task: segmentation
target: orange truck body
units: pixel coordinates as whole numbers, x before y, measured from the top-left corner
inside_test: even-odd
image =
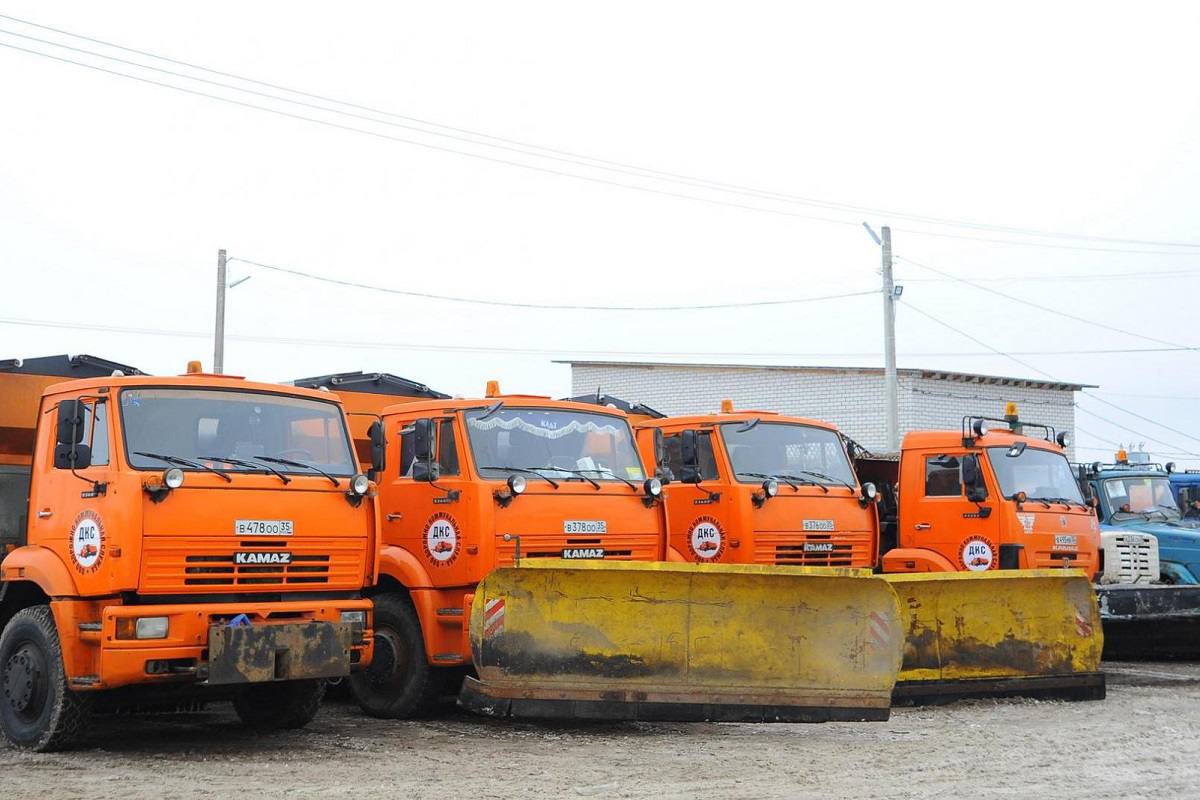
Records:
[[[738,427],[758,420],[758,425],[794,426],[827,434],[827,446],[849,466],[849,459],[835,426],[824,422],[759,411],[740,411],[715,414],[662,418],[638,417],[636,423],[639,446],[647,463],[654,463],[656,447],[663,446],[668,454],[679,451],[675,441],[683,431],[693,431],[706,442],[701,446],[704,480],[696,484],[678,482],[678,473],[666,492],[669,555],[672,559],[703,563],[723,563],[851,567],[872,567],[876,564],[878,549],[878,524],[873,504],[860,502],[861,488],[855,481],[850,487],[832,482],[779,481],[778,493],[772,497],[764,496],[764,478],[736,475],[723,425]],[[662,445],[656,445],[657,436],[662,436]]]
[[[1057,502],[1008,497],[998,478],[997,469],[1006,467],[1007,452],[1019,444],[1032,455],[1045,453],[1047,465],[1060,460],[1068,473],[1064,449],[1052,440],[993,429],[982,436],[965,437],[958,431],[912,432],[904,437],[899,461],[864,458],[857,463],[862,477],[897,486],[898,506],[883,511],[888,548],[881,558],[881,570],[890,573],[973,571],[1074,567],[1093,577],[1100,571],[1100,534],[1096,514],[1080,497]],[[981,480],[987,489],[987,499],[977,503],[967,498],[967,489],[953,465],[969,455],[977,456]]]
[[[537,558],[592,558],[649,561],[664,559],[664,516],[661,499],[646,495],[646,473],[626,415],[618,410],[530,395],[502,395],[491,384],[486,399],[454,399],[386,396],[367,390],[354,397],[343,388],[339,391],[349,407],[380,415],[386,467],[377,475],[381,521],[378,583],[370,595],[376,602],[376,664],[350,684],[364,709],[379,716],[408,716],[421,712],[418,702],[390,704],[386,693],[408,694],[402,677],[386,678],[372,675],[416,657],[441,677],[459,676],[473,662],[468,630],[475,587],[493,570]],[[517,425],[542,432],[547,451],[590,446],[599,466],[605,457],[622,460],[620,480],[598,472],[575,474],[559,471],[518,470],[485,469],[512,465],[511,457],[495,451],[480,462],[484,449],[499,450],[522,434]],[[406,438],[419,423],[435,431],[432,445],[437,468],[436,480],[416,478]],[[410,609],[419,627],[420,653],[409,652],[404,622],[388,615],[388,609]],[[476,444],[471,419],[496,408],[482,427],[500,426],[488,444]],[[364,428],[358,451],[369,452],[371,441]],[[510,489],[509,476],[522,483],[518,494]],[[572,444],[559,443],[561,433],[573,436]],[[565,429],[573,424],[583,426],[576,435]],[[628,452],[614,453],[612,447],[627,448]]]
[[[125,416],[140,395],[154,391],[251,393],[292,402],[319,401],[325,423],[345,440],[345,417],[334,394],[195,373],[176,377],[92,373],[88,378],[38,374],[27,365],[0,362],[0,463],[25,473],[28,502],[2,509],[6,536],[15,533],[2,564],[1,625],[22,609],[48,603],[61,641],[68,688],[81,693],[126,687],[204,685],[207,675],[211,632],[240,614],[252,626],[343,624],[347,612],[362,622],[347,656],[354,668],[369,663],[372,637],[369,628],[371,604],[361,594],[376,578],[378,522],[372,502],[347,497],[347,475],[336,489],[326,478],[307,471],[289,471],[287,484],[265,470],[232,472],[229,481],[206,469],[186,469],[177,489],[164,484],[169,463],[133,464],[126,443]],[[93,462],[75,471],[56,463],[58,406],[77,400],[88,422],[82,444],[89,447]],[[236,532],[240,520],[295,520],[291,534]],[[165,635],[154,639],[130,637],[137,618],[166,617]],[[313,445],[300,424],[293,424],[294,438],[281,447],[303,450]],[[307,678],[282,666],[276,678]]]

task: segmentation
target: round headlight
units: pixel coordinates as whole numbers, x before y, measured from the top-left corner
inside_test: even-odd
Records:
[[[508,489],[515,495],[522,494],[526,489],[527,485],[527,481],[525,477],[520,475],[510,475],[507,481]]]
[[[1170,474],[1172,474],[1176,471],[1177,467],[1176,462],[1166,462],[1165,467],[1166,471]]]
[[[663,488],[662,481],[656,477],[651,477],[646,480],[643,486],[645,494],[651,497],[657,497],[661,495]]]
[[[1072,444],[1073,438],[1069,431],[1061,431],[1056,438],[1058,444],[1063,447],[1068,447]]]
[[[865,482],[862,487],[864,496],[869,500],[874,500],[878,493],[877,486],[872,482]]]
[[[355,474],[350,481],[350,488],[353,494],[358,495],[365,495],[369,489],[370,485],[370,479],[364,474]]]
[[[177,467],[167,468],[163,474],[163,483],[170,489],[176,489],[183,485],[184,481],[184,474],[183,470]]]
[[[774,497],[778,494],[779,488],[779,484],[777,480],[773,478],[769,478],[763,482],[762,487],[764,492],[767,497]]]
[[[972,429],[976,437],[980,437],[984,436],[990,431],[990,426],[987,420],[981,419],[975,419],[972,424]]]

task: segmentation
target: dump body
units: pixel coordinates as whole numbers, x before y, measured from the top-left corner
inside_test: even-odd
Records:
[[[647,463],[654,463],[656,447],[664,451],[663,465],[674,479],[667,494],[668,545],[671,558],[700,563],[730,563],[869,568],[876,563],[878,547],[876,514],[873,503],[866,501],[837,428],[824,422],[755,411],[652,419],[645,416],[637,423],[639,446]],[[690,464],[684,456],[684,437],[695,437],[697,458]],[[771,481],[779,490],[772,496],[764,485]]]
[[[102,368],[76,381],[69,361],[33,360],[22,367],[0,368],[0,401],[7,467],[25,471],[30,488],[15,510],[5,493],[0,518],[26,517],[26,525],[2,565],[4,623],[25,608],[48,604],[61,642],[66,682],[75,693],[142,687],[182,689],[344,676],[370,659],[369,602],[360,595],[375,578],[375,505],[349,488],[356,470],[343,411],[335,395],[203,374],[174,377],[111,374]],[[277,456],[320,462],[328,476],[311,468],[257,460]],[[229,623],[241,628],[230,647],[214,647]],[[270,676],[249,665],[268,659]],[[58,374],[28,375],[29,367]]]

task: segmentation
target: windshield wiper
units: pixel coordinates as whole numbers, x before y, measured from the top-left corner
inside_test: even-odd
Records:
[[[313,465],[297,461],[275,457],[259,456],[254,456],[253,460],[280,464],[309,469],[314,471],[329,479],[335,487],[340,487],[340,483],[338,479],[329,473]]]
[[[289,484],[291,480],[283,473],[268,464],[257,464],[253,462],[227,457],[207,456],[197,456],[201,459],[215,461],[237,465],[254,469],[261,469],[271,473],[280,478],[285,485]]]
[[[1034,497],[1030,499],[1062,504],[1069,510],[1074,505],[1080,505],[1085,508],[1087,507],[1082,504],[1064,497]]]
[[[159,454],[143,451],[136,451],[132,454],[156,459],[166,463],[180,465],[208,471],[218,475],[227,482],[232,482],[232,478],[225,472],[204,464],[194,462],[188,459],[177,456]]]
[[[856,489],[850,483],[817,471],[803,469],[798,471],[806,475],[810,475],[820,480],[830,481],[831,482],[843,486],[852,492]]]
[[[808,485],[821,486],[816,482],[811,480],[788,475],[776,474],[768,474],[753,472],[735,472],[735,475],[743,475],[767,479],[781,479],[786,483],[794,490],[798,490],[799,486],[795,481]],[[828,489],[822,486],[823,490],[828,494]]]
[[[484,470],[504,470],[514,472],[519,472],[533,474],[549,483],[553,488],[558,489],[559,484],[547,476],[542,474],[537,469],[511,466],[482,466],[477,469]]]
[[[565,470],[574,473],[579,473],[588,472],[595,473],[615,479],[623,482],[636,491],[638,487],[631,481],[622,477],[610,469],[606,469],[590,468],[592,469],[572,470]]]
[[[504,404],[503,401],[498,401],[487,407],[480,416],[476,417],[476,421],[481,421],[486,419],[494,414],[502,408]]]

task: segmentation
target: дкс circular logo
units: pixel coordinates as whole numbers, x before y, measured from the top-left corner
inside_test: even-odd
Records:
[[[435,514],[426,525],[424,535],[425,547],[427,554],[437,566],[448,565],[454,560],[457,554],[458,540],[457,528],[452,517],[447,514]]]
[[[77,568],[83,572],[91,572],[97,568],[104,554],[104,533],[100,515],[93,511],[85,509],[75,518],[70,536],[70,543],[72,559]]]
[[[718,559],[723,551],[724,545],[723,533],[717,520],[711,517],[704,516],[697,519],[692,525],[689,531],[688,538],[689,546],[693,554],[702,561],[710,561]]]
[[[990,541],[980,536],[968,538],[963,544],[960,553],[960,563],[963,568],[972,571],[986,571],[992,567],[994,560],[994,548]]]

